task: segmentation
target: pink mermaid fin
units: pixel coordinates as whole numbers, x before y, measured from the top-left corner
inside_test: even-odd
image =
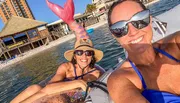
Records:
[[[62,7],[58,5],[48,1],[49,0],[46,0],[46,2],[49,8],[60,18],[66,23],[68,24],[71,29],[71,30],[75,31],[76,37],[77,40],[81,39],[79,38],[88,39],[89,37],[85,29],[75,21],[73,15],[74,17],[74,4],[73,0],[67,0],[67,1],[64,6],[64,8],[62,8]]]
[[[46,2],[49,8],[60,18],[65,22],[68,24],[72,23],[74,20],[73,15],[74,17],[74,5],[73,0],[67,0],[67,1],[64,6],[64,8],[62,8],[62,7],[58,5],[48,1],[49,0],[46,0]]]

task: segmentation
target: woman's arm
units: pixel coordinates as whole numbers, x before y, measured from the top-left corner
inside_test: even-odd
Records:
[[[46,86],[35,94],[23,101],[21,102],[24,103],[30,103],[35,101],[36,100],[41,98],[41,97],[53,95],[62,93],[63,92],[68,90],[72,90],[77,88],[81,88],[85,91],[87,86],[85,82],[82,80],[75,80],[71,81],[57,83],[54,83],[46,85]]]
[[[24,90],[14,98],[11,102],[12,103],[18,103],[34,95],[42,90],[42,87],[41,86],[36,84],[37,85],[32,85],[30,86]],[[65,64],[60,65],[56,73],[53,77],[49,82],[50,83],[56,82],[60,81],[64,79],[66,75],[66,68],[68,67],[67,63],[63,63]],[[40,94],[36,95],[38,97],[34,97],[32,98],[37,98],[41,97],[45,95],[44,93],[38,93]]]
[[[60,65],[55,75],[49,82],[50,83],[46,85],[46,86],[36,93],[23,101],[22,103],[29,103],[34,101],[42,97],[51,95],[58,94],[65,91],[70,90],[76,89],[77,88],[81,88],[85,91],[86,90],[86,86],[87,86],[85,82],[82,80],[65,81],[63,81],[66,77],[66,73],[67,69],[71,68],[70,64],[68,63],[62,63],[64,64]]]
[[[51,79],[48,83],[49,84],[58,82],[63,81],[66,77],[66,73],[67,69],[71,68],[70,67],[69,63],[64,63],[60,65],[57,70],[56,73]]]

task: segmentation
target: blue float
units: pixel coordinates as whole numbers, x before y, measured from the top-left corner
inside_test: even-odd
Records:
[[[93,30],[95,29],[91,28],[85,31],[88,33],[91,33],[95,31]]]

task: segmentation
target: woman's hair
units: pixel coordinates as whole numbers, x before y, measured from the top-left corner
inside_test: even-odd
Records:
[[[108,23],[110,27],[111,23],[111,15],[114,8],[119,4],[123,3],[125,1],[133,1],[137,3],[141,6],[143,10],[146,10],[147,9],[143,3],[139,0],[118,0],[118,1],[113,3],[110,8],[108,12]]]
[[[90,68],[94,68],[94,66],[96,62],[95,56],[93,54],[92,57],[91,61],[89,65]],[[71,61],[71,62],[73,65],[77,64],[77,62],[75,58],[74,59],[74,54],[73,57]]]

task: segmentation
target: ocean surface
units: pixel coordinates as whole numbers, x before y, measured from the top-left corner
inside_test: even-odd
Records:
[[[63,54],[66,50],[72,49],[75,40],[73,39],[69,41],[68,41],[50,49],[35,55],[27,59],[22,61],[19,63],[7,68],[0,70],[0,103],[8,103],[18,94],[23,90],[29,86],[29,85],[36,84],[43,80],[54,73],[55,73],[59,65],[64,62],[67,62],[64,57]],[[90,35],[94,44],[95,48],[100,49],[104,52],[104,56],[102,60],[97,63],[101,66],[106,70],[110,69],[108,68],[113,68],[118,62],[118,58],[121,57],[121,58],[125,58],[125,56],[123,50],[116,41],[117,40],[113,39],[107,27],[107,25],[104,25],[94,30],[96,31],[91,34]],[[150,6],[149,7],[151,11],[151,13],[155,16],[160,14],[170,9],[179,4],[180,4],[180,0],[159,0],[161,1]]]

